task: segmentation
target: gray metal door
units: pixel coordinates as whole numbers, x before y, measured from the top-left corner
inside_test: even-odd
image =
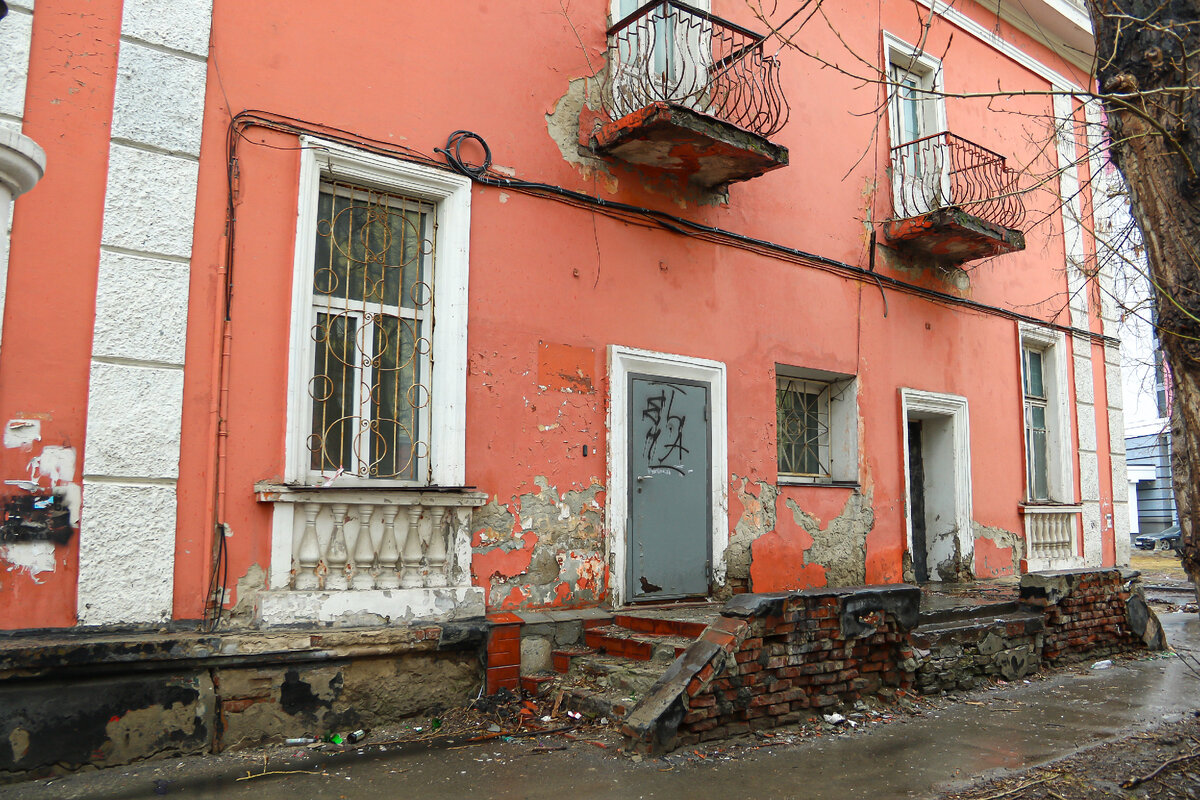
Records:
[[[665,599],[708,594],[711,547],[711,431],[709,419],[709,384],[643,375],[630,375],[629,444],[628,596],[633,600]]]

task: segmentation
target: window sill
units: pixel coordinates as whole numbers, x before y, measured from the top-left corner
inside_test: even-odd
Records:
[[[834,480],[796,476],[791,476],[779,475],[777,478],[777,485],[782,486],[801,486],[814,487],[858,489],[862,486],[856,481],[850,481]]]
[[[1019,504],[1022,513],[1038,514],[1059,513],[1073,513],[1082,512],[1082,505],[1073,503],[1065,503],[1053,501],[1025,501]]]
[[[396,503],[404,505],[430,505],[476,507],[487,503],[487,494],[470,487],[411,486],[370,484],[331,486],[273,483],[268,481],[258,481],[254,486],[257,501],[264,503],[299,503],[310,502],[333,503]]]

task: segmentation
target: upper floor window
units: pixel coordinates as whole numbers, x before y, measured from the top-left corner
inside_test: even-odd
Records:
[[[1020,330],[1021,380],[1026,473],[1026,499],[1030,502],[1074,503],[1074,498],[1066,367],[1066,344],[1061,334],[1050,330],[1022,324]]]
[[[468,179],[437,170],[306,138],[303,152],[293,318],[293,349],[290,369],[293,399],[289,406],[289,481],[311,483],[336,478],[339,484],[386,481],[401,485],[462,485],[463,474],[466,338],[467,250],[470,188]]]
[[[711,89],[710,67],[713,62],[713,25],[706,17],[692,14],[689,7],[706,13],[709,8],[708,0],[698,0],[679,6],[657,0],[612,0],[610,13],[614,25],[642,10],[642,15],[616,36],[614,56],[610,65],[613,102],[619,116],[639,110],[649,100],[661,100],[702,111],[710,105],[712,98],[707,96]]]
[[[1047,396],[1044,378],[1044,351],[1026,346],[1022,350],[1024,410],[1026,438],[1026,459],[1028,499],[1046,501],[1050,500],[1049,487],[1049,468],[1047,410]]]
[[[892,158],[892,181],[896,214],[900,217],[918,216],[940,206],[949,198],[949,161],[945,143],[939,134],[946,130],[941,61],[884,32],[885,69],[888,83],[888,111]]]

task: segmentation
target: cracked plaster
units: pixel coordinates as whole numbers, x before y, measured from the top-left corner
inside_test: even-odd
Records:
[[[538,490],[514,497],[511,503],[502,503],[496,499],[476,511],[472,517],[473,545],[472,568],[474,583],[486,589],[490,609],[531,608],[549,606],[565,607],[597,604],[604,598],[607,586],[603,536],[603,510],[601,499],[604,488],[594,477],[589,487],[559,492],[543,475],[533,479]]]

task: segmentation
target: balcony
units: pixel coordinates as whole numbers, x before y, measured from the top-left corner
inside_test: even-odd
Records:
[[[1004,157],[951,133],[941,132],[892,148],[892,175],[894,218],[884,223],[884,239],[902,251],[952,264],[1023,250],[1026,245],[1020,227],[1024,220],[1025,210],[1016,171],[1007,167]]]
[[[767,140],[787,123],[789,109],[779,84],[779,60],[762,52],[765,37],[676,0],[657,0],[614,24],[608,31],[607,68],[601,91],[604,115],[591,130],[581,129],[581,143],[598,153],[642,167],[662,171],[703,189],[720,189],[732,182],[747,180],[788,164],[788,150]]]

